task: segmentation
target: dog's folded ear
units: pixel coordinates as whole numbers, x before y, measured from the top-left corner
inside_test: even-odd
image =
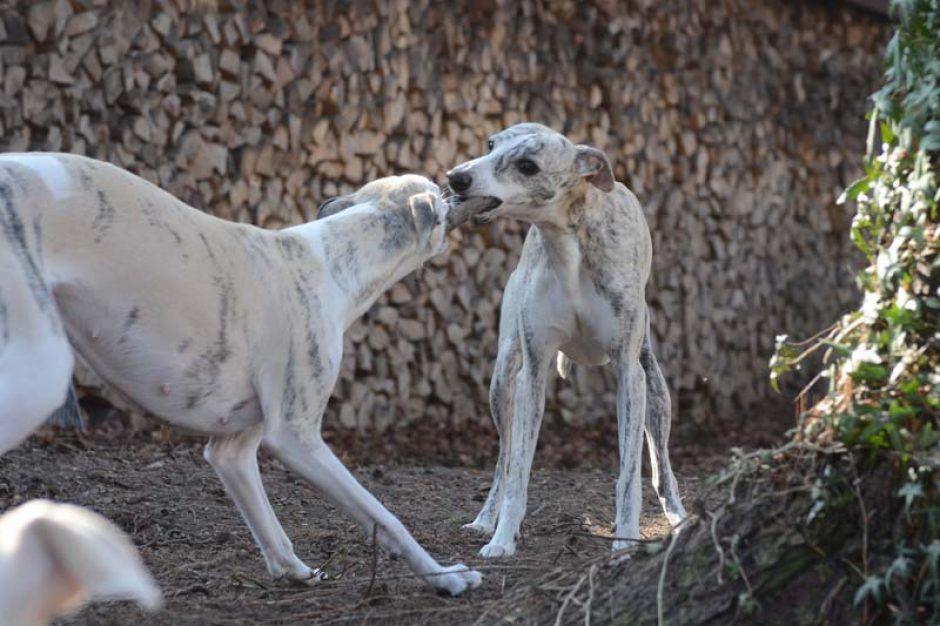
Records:
[[[438,216],[434,206],[435,198],[431,192],[425,192],[413,195],[409,199],[409,203],[416,230],[419,236],[419,240],[427,235],[439,222]]]
[[[317,219],[325,218],[335,214],[355,204],[355,202],[349,194],[344,196],[338,196],[327,200],[320,205],[317,212]]]
[[[0,556],[0,572],[18,572],[22,581],[33,581],[30,586],[17,585],[24,590],[18,602],[26,606],[42,606],[44,612],[58,616],[72,611],[90,600],[133,599],[149,610],[155,610],[162,605],[161,593],[142,561],[130,538],[113,523],[93,512],[71,505],[54,503],[44,500],[33,500],[0,516],[0,531],[7,553]],[[13,581],[4,581],[9,586]],[[7,611],[12,607],[2,607]]]
[[[594,147],[583,145],[577,145],[574,167],[576,173],[587,178],[590,183],[605,192],[609,192],[613,190],[615,182],[611,164],[604,152]]]

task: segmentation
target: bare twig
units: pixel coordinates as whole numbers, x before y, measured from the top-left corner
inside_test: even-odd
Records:
[[[717,535],[717,523],[720,517],[720,516],[708,510],[708,514],[711,519],[710,528],[710,532],[717,553],[719,557],[718,573],[717,576],[718,584],[723,584],[723,571],[725,564],[725,554]]]
[[[861,480],[857,472],[854,457],[850,452],[849,457],[849,464],[851,468],[853,477],[852,487],[860,508],[862,527],[862,571],[866,582],[870,574],[869,566],[869,520],[867,508],[860,489],[860,484]],[[869,604],[867,596],[864,598],[862,624],[868,623],[869,611]]]
[[[847,581],[847,578],[843,577],[834,586],[823,602],[820,607],[818,622],[817,623],[821,625],[829,623],[828,616],[833,601],[844,586]]]
[[[737,535],[730,543],[730,549],[732,557],[737,565],[743,581],[748,591],[750,598],[756,600],[753,590],[746,573],[743,562],[741,561],[736,552]]]
[[[594,574],[597,569],[597,564],[592,564],[588,571],[588,586],[589,584],[588,596],[584,605],[584,626],[590,626],[591,620],[591,607],[594,596]]]
[[[657,587],[657,622],[658,626],[664,626],[664,609],[663,600],[666,575],[669,559],[678,539],[679,532],[674,532],[668,547],[664,556],[663,563]]]
[[[378,553],[377,546],[377,531],[378,525],[373,523],[372,542],[372,551],[371,574],[370,583],[363,597],[367,598],[371,595],[376,578]]]
[[[586,575],[582,575],[577,582],[566,595],[558,612],[553,626],[560,626],[564,613],[572,599],[586,579]]]

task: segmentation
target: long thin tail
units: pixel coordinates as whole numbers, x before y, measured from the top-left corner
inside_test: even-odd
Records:
[[[67,396],[64,404],[53,412],[46,421],[46,424],[56,426],[67,428],[75,428],[81,431],[85,431],[85,421],[83,413],[79,403],[73,381],[69,386]]]
[[[556,368],[558,373],[561,378],[567,380],[571,374],[572,362],[562,351],[557,351]]]

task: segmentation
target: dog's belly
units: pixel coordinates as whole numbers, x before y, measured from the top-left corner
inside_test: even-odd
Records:
[[[231,338],[221,345],[209,315],[199,327],[173,311],[171,306],[156,308],[146,305],[146,298],[141,298],[142,305],[129,308],[114,303],[92,289],[70,285],[57,287],[55,294],[73,348],[105,383],[136,406],[172,424],[210,434],[223,434],[241,431],[263,418],[246,363],[246,348]]]
[[[560,351],[564,353],[567,357],[577,364],[590,366],[605,365],[610,362],[610,358],[604,346],[596,340],[588,338],[577,338],[566,343],[560,347]]]

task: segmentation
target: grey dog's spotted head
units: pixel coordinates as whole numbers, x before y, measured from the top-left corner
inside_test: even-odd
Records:
[[[602,151],[589,146],[575,144],[562,135],[541,124],[524,123],[515,125],[492,136],[488,143],[490,152],[486,155],[459,165],[448,172],[449,185],[454,194],[452,210],[486,218],[497,216],[508,216],[535,222],[551,219],[552,207],[564,209],[565,202],[579,186],[588,183],[606,193],[614,189],[614,178],[610,162]]]
[[[359,211],[373,213],[382,224],[385,232],[382,245],[390,247],[417,244],[431,254],[436,254],[446,248],[446,235],[448,228],[448,216],[451,207],[443,200],[438,186],[423,176],[410,174],[386,177],[370,182],[353,193],[332,198],[320,205],[317,215],[318,221],[343,212]]]

